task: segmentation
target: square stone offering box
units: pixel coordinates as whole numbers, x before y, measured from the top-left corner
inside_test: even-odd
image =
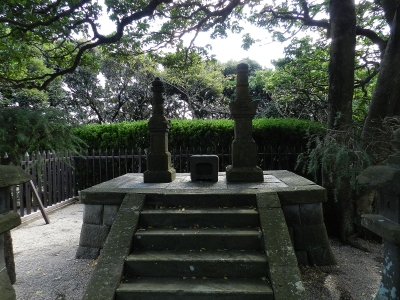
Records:
[[[207,181],[216,182],[218,181],[218,177],[219,159],[217,155],[192,155],[190,158],[190,173],[192,181]]]

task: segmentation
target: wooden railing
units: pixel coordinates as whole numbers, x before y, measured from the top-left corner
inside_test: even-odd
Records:
[[[73,156],[68,153],[64,155],[58,155],[48,152],[40,153],[26,154],[21,164],[21,168],[32,175],[32,180],[38,195],[42,203],[45,208],[73,197],[78,194],[78,190],[76,189],[74,169],[73,168]],[[30,186],[29,182],[11,187],[11,210],[18,212],[21,216],[28,215],[38,210],[38,205],[31,185]]]
[[[68,153],[61,154],[45,153],[26,155],[20,166],[33,176],[33,182],[45,208],[70,198],[77,197],[79,191],[128,173],[143,173],[146,169],[148,156],[146,150],[121,149],[117,150],[88,150],[84,153],[79,155]],[[304,150],[287,147],[280,147],[276,149],[265,147],[259,150],[259,166],[264,170],[284,170],[295,171],[297,156]],[[231,149],[193,148],[170,149],[172,165],[178,173],[186,173],[190,172],[189,160],[191,155],[198,154],[213,154],[219,156],[219,170],[224,171],[227,165],[231,164]],[[11,188],[11,208],[22,216],[38,211],[37,202],[34,198],[33,191],[29,184],[22,184]]]

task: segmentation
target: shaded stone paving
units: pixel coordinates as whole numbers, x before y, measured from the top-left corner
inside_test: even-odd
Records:
[[[121,188],[147,188],[180,189],[235,189],[241,188],[256,189],[263,189],[284,188],[289,186],[272,175],[264,174],[264,182],[242,183],[231,183],[227,182],[225,172],[218,172],[218,181],[214,182],[204,181],[200,182],[191,181],[190,173],[183,173],[177,174],[176,178],[173,182],[165,183],[143,183],[143,177],[139,174],[127,174],[117,180],[118,183],[116,187]],[[108,182],[112,185],[113,180]]]

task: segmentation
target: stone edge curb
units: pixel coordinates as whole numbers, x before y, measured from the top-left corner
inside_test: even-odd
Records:
[[[263,235],[265,252],[269,264],[270,278],[274,293],[274,300],[305,300],[305,289],[303,285],[300,272],[298,266],[295,252],[291,243],[289,233],[281,206],[278,194],[275,192],[261,192],[257,194],[257,203],[260,219],[260,225]]]
[[[89,204],[94,205],[98,204],[107,205],[118,205],[122,203],[122,201],[127,193],[164,194],[180,194],[195,193],[199,191],[198,189],[167,189],[147,188],[149,189],[141,188],[133,188],[129,189],[115,188],[101,189],[103,188],[91,188],[80,192],[80,200],[82,204]],[[250,193],[250,194],[259,192],[268,191],[276,192],[279,196],[281,200],[281,204],[306,204],[326,202],[327,201],[326,190],[318,185],[312,185],[308,186],[302,186],[287,188],[277,188],[273,190],[263,189],[244,189],[239,191],[242,193]],[[210,190],[203,194],[213,194],[217,193],[230,194],[234,194],[238,191],[231,189],[233,190]]]

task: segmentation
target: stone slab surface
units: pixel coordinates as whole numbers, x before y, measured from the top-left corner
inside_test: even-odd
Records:
[[[135,233],[132,246],[136,249],[141,249],[162,250],[167,248],[174,250],[188,250],[205,248],[209,250],[225,249],[246,250],[261,250],[262,246],[261,239],[261,232],[254,228],[236,228],[179,228],[176,230],[172,228],[153,228],[143,231],[139,231]],[[240,240],[240,245],[236,242]]]
[[[400,225],[380,215],[368,214],[364,214],[366,215],[362,215],[361,224],[365,227],[386,240],[390,242],[395,244],[400,245]]]
[[[182,250],[178,251],[165,250],[161,251],[135,251],[127,258],[125,268],[130,277],[194,277],[221,278],[225,277],[232,278],[261,278],[266,276],[268,267],[267,259],[262,251],[234,251],[230,250],[220,251],[184,251]]]
[[[22,168],[11,165],[0,165],[0,174],[3,174],[0,178],[0,188],[6,187],[23,183],[30,181],[32,178],[32,176],[26,173]]]
[[[173,182],[165,183],[144,183],[143,174],[139,173],[130,173],[92,187],[81,192],[81,202],[85,204],[106,204],[115,205],[120,204],[127,193],[173,193],[180,190],[186,193],[191,192],[198,193],[199,188],[208,192],[211,190],[221,193],[237,193],[238,191],[251,190],[255,192],[259,190],[273,191],[278,193],[282,204],[305,203],[318,203],[326,201],[326,190],[309,180],[288,171],[263,171],[264,182],[244,183],[233,183],[227,182],[225,172],[218,172],[218,182],[200,181],[191,181],[190,173],[177,173],[176,178]]]

